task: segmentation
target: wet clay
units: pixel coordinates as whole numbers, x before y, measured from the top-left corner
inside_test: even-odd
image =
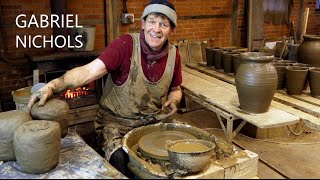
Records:
[[[46,120],[55,121],[59,123],[60,124],[61,132],[61,136],[62,138],[66,136],[68,132],[68,128],[70,115],[70,109],[68,104],[64,101],[56,99],[51,99],[45,103],[44,106],[38,106],[38,102],[34,104],[31,110],[31,115],[34,120]]]
[[[13,111],[9,111],[0,113],[0,161],[16,160],[15,159],[15,157],[13,147],[13,142],[14,132],[18,127],[24,123],[32,120],[31,116],[27,113],[23,111],[11,110]]]
[[[61,138],[60,133],[60,127],[57,122],[51,121],[40,120],[38,121],[30,121],[25,123],[15,130],[13,143],[14,149],[17,162],[20,166],[22,171],[27,173],[36,174],[44,173],[49,171],[55,167],[59,163],[60,149],[60,142]]]
[[[210,150],[207,146],[204,145],[199,143],[189,142],[180,142],[175,144],[170,147],[170,150],[177,152],[183,152],[187,153],[194,152],[202,152]]]

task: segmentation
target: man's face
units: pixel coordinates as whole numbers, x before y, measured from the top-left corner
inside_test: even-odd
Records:
[[[144,29],[144,31],[145,39],[147,43],[153,50],[158,51],[162,48],[163,45],[171,34],[173,32],[170,26],[170,21],[166,16],[162,15],[153,14],[149,14],[146,19],[146,21],[142,20],[142,29]]]

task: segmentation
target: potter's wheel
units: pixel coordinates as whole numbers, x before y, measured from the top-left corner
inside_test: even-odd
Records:
[[[184,139],[196,139],[196,137],[188,133],[180,131],[168,130],[166,131],[155,131],[147,134],[143,136],[139,139],[138,146],[140,152],[145,156],[161,160],[169,160],[168,153],[166,149],[165,150],[165,145],[167,142]]]

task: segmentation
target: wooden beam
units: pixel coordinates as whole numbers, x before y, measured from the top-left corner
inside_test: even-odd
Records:
[[[107,16],[108,28],[108,43],[112,42],[114,40],[119,36],[120,32],[119,28],[120,24],[120,18],[118,13],[120,12],[118,2],[119,1],[109,0],[107,2],[107,8],[108,12]]]
[[[238,38],[237,39],[238,25],[237,21],[238,15],[238,7],[239,3],[238,0],[232,0],[233,7],[232,8],[232,12],[231,23],[232,29],[231,31],[232,35],[231,37],[232,41],[231,45],[236,46],[237,46],[237,42]]]
[[[248,13],[248,35],[247,33],[248,41],[248,47],[249,51],[251,51],[255,48],[255,44],[252,42],[256,39],[263,39],[264,37],[264,18],[263,5],[263,1],[249,0]],[[261,44],[259,44],[258,49],[259,49]]]
[[[297,36],[299,42],[302,38],[302,24],[303,20],[304,4],[304,0],[300,0],[299,6],[298,19],[298,28],[297,32],[298,38]]]

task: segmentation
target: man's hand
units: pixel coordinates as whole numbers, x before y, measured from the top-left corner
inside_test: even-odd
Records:
[[[36,92],[32,94],[28,103],[27,107],[27,111],[30,112],[33,105],[39,100],[38,106],[43,106],[49,97],[52,96],[53,92],[52,88],[51,88],[50,84],[47,84],[44,86]]]
[[[179,102],[176,100],[169,100],[164,103],[162,108],[161,111],[164,112],[161,117],[162,122],[170,122],[173,118],[173,116],[177,113],[178,109],[177,106]]]

